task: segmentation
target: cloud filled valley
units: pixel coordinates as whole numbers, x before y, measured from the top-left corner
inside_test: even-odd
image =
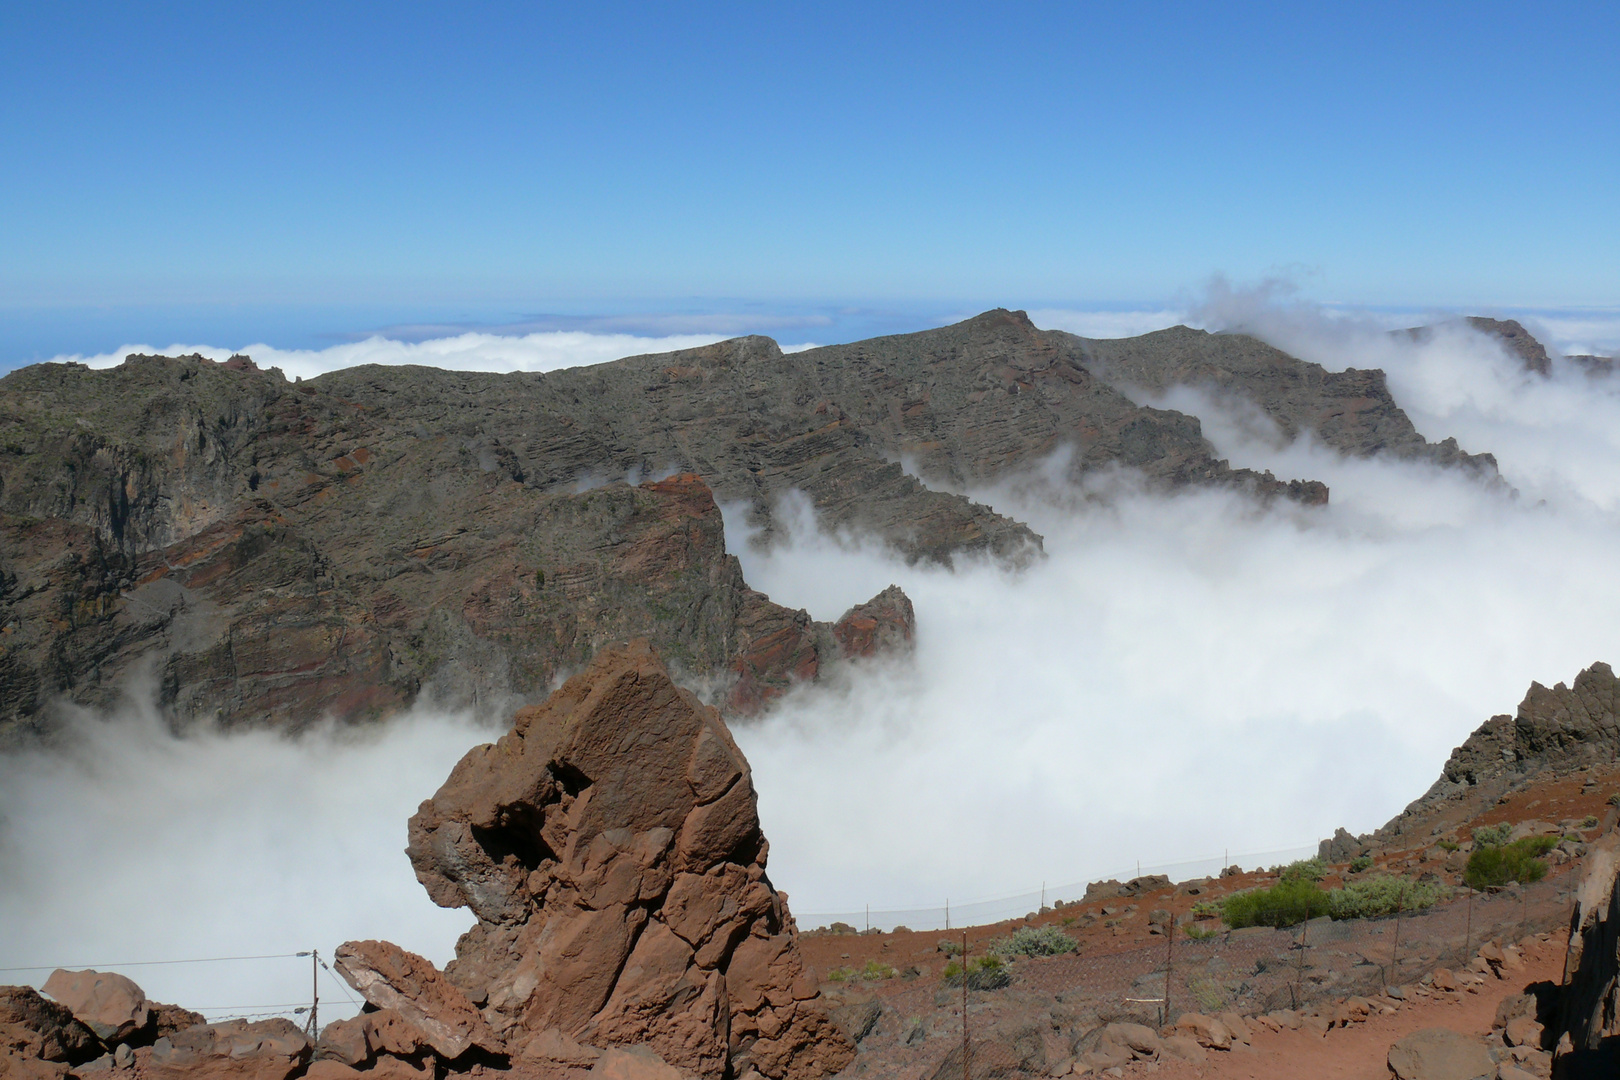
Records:
[[[1042,535],[1046,554],[1021,571],[965,555],[951,569],[905,559],[862,533],[825,528],[803,497],[779,500],[773,544],[756,545],[745,507],[724,503],[726,540],[752,587],[824,621],[897,582],[914,601],[919,629],[912,657],[857,664],[839,678],[793,690],[760,719],[733,726],[753,766],[774,880],[806,915],[987,899],[1163,863],[1309,846],[1341,824],[1360,832],[1380,825],[1431,784],[1450,749],[1493,713],[1511,712],[1531,680],[1567,681],[1593,660],[1619,661],[1620,393],[1561,360],[1546,378],[1530,375],[1489,337],[1444,327],[1422,342],[1388,336],[1381,326],[1309,312],[1235,306],[1201,313],[1208,324],[1243,329],[1327,370],[1378,366],[1422,435],[1497,456],[1502,483],[1415,461],[1347,458],[1307,437],[1287,445],[1242,402],[1193,386],[1158,395],[1121,387],[1140,402],[1196,414],[1218,454],[1234,465],[1327,482],[1329,505],[1260,504],[1237,490],[1158,491],[1124,468],[1073,481],[1064,448],[1039,467],[963,492]],[[405,819],[465,749],[493,732],[423,708],[362,734],[320,725],[294,740],[270,733],[169,735],[149,710],[132,706],[111,717],[76,719],[62,747],[8,755],[0,767],[0,967],[289,952],[355,937],[387,937],[442,964],[467,916],[431,907],[402,855]],[[143,968],[137,975],[152,997],[201,1007],[298,1001],[308,975],[300,960],[290,966],[257,984],[249,966]],[[409,362],[472,367],[505,346],[474,340],[413,353]],[[496,365],[539,370],[580,362],[578,343],[544,343]],[[118,929],[126,916],[143,926],[138,949]],[[293,374],[306,359],[254,355]],[[357,345],[350,364],[376,359]]]

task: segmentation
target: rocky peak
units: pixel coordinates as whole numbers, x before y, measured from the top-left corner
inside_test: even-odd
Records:
[[[1516,320],[1499,320],[1487,317],[1471,316],[1465,320],[1469,326],[1480,332],[1497,338],[1522,361],[1526,369],[1542,376],[1550,375],[1551,363],[1545,347]]]
[[[771,1080],[808,1080],[842,1068],[853,1056],[848,1040],[832,1025],[800,957],[786,898],[770,885],[750,770],[718,712],[677,686],[645,640],[606,649],[542,705],[519,711],[507,736],[467,753],[435,796],[411,819],[409,857],[432,900],[443,906],[470,906],[479,923],[463,937],[447,973],[516,1056],[542,1056],[563,1042],[595,1047],[646,1045],[679,1070],[710,1076],[745,1074],[750,1067]]]

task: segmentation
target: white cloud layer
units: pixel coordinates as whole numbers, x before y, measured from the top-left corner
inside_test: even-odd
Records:
[[[311,378],[326,372],[367,364],[411,364],[458,370],[493,372],[546,371],[602,363],[628,356],[691,348],[723,340],[724,334],[686,334],[658,337],[579,331],[552,331],[518,335],[504,335],[472,332],[410,343],[378,336],[317,350],[284,350],[260,343],[233,350],[205,345],[174,344],[160,349],[145,345],[127,345],[107,354],[59,356],[56,361],[77,361],[96,368],[118,366],[129,353],[176,355],[199,354],[220,362],[235,353],[247,354],[260,368],[280,367],[288,378]]]
[[[310,960],[291,958],[210,963],[147,963],[319,950],[326,959],[342,940],[388,938],[441,964],[452,958],[455,938],[473,922],[468,912],[439,909],[428,901],[404,855],[407,820],[469,747],[494,736],[462,719],[415,713],[374,732],[322,728],[295,741],[264,732],[223,735],[203,731],[177,740],[147,710],[133,709],[109,722],[80,716],[62,748],[0,756],[0,970],[40,964],[48,967],[0,971],[0,982],[42,984],[53,965],[114,967],[137,981],[152,999],[182,1004],[213,1017],[283,1011],[309,1000]],[[347,986],[321,973],[322,1021],[356,1012]]]

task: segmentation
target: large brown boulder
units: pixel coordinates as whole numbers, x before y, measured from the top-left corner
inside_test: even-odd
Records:
[[[839,1070],[854,1057],[850,1041],[830,1020],[800,955],[788,906],[765,875],[767,845],[759,824],[749,766],[717,712],[677,686],[645,640],[606,649],[540,706],[519,710],[507,736],[469,752],[410,822],[410,858],[430,897],[444,907],[470,906],[479,923],[462,938],[447,975],[481,1011],[493,1031],[521,1058],[529,1041],[561,1035],[597,1047],[647,1045],[671,1066],[703,1076],[741,1075],[751,1065],[770,1080],[809,1080]]]
[[[69,1009],[75,1017],[108,1043],[126,1041],[146,1031],[152,1018],[144,991],[135,983],[123,975],[86,970],[75,972],[57,968],[43,986],[44,992]]]
[[[1480,1077],[1494,1076],[1496,1067],[1484,1042],[1445,1028],[1426,1028],[1409,1034],[1394,1044],[1388,1053],[1388,1067],[1396,1080],[1475,1080]]]

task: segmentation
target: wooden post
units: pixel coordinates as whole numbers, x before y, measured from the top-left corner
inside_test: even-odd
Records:
[[[318,1016],[318,970],[319,958],[317,950],[311,950],[312,964],[312,1002],[309,1025],[309,1033],[312,1038],[319,1035]]]
[[[1401,917],[1404,907],[1404,888],[1397,894],[1397,908],[1394,935],[1394,940],[1392,944],[1392,956],[1390,974],[1396,981],[1399,986],[1398,971],[1398,949]],[[1388,977],[1385,984],[1389,982]]]

